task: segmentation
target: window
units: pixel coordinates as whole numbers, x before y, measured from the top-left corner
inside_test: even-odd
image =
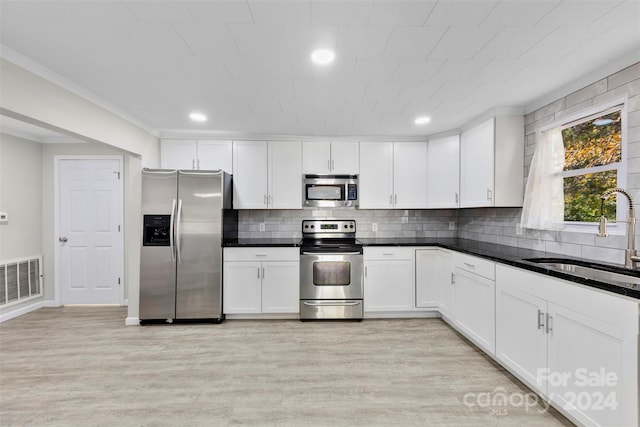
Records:
[[[562,127],[562,139],[565,151],[564,167],[562,171],[564,195],[564,224],[595,223],[601,215],[601,201],[599,197],[606,189],[624,186],[622,146],[622,105],[613,108],[568,124]],[[605,200],[604,213],[609,221],[624,221],[625,209],[618,209],[615,196]]]

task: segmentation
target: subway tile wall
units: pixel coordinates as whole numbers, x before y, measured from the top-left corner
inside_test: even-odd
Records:
[[[357,238],[427,237],[456,237],[456,230],[450,230],[450,222],[456,227],[458,210],[364,210],[341,210],[239,210],[239,238],[301,238],[301,221],[307,219],[353,219],[357,221]],[[371,231],[373,223],[377,224],[378,232]],[[260,231],[260,223],[265,223],[265,232]]]
[[[481,209],[463,209],[458,212],[458,237],[497,243],[518,247],[544,250],[549,252],[620,264],[624,263],[626,243],[626,236],[619,234],[603,238],[595,236],[595,232],[582,232],[523,230],[522,236],[516,233],[516,225],[520,222],[521,208],[483,208]],[[525,182],[535,148],[535,133],[537,129],[580,111],[626,95],[628,99],[627,166],[627,181],[626,188],[633,195],[636,211],[639,207],[640,197],[640,62],[631,66],[570,94],[530,113],[525,116]],[[640,230],[636,230],[636,249],[640,242],[638,236]],[[622,231],[626,230],[623,224]]]

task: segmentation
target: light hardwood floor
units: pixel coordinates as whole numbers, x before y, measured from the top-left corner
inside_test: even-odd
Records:
[[[304,426],[542,426],[573,425],[555,411],[536,406],[527,409],[517,402],[531,392],[439,319],[368,320],[358,323],[279,321],[227,321],[220,325],[184,324],[125,327],[126,309],[115,307],[65,307],[43,309],[0,324],[0,426],[93,426],[206,426],[245,425]],[[514,395],[515,405],[497,406],[475,405],[479,393]]]

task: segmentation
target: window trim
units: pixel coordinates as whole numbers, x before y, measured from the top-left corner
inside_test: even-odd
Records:
[[[563,179],[570,176],[582,175],[588,173],[617,169],[617,186],[626,189],[627,181],[628,147],[628,96],[613,99],[607,102],[592,106],[561,118],[543,127],[539,128],[537,132],[541,133],[555,127],[564,129],[615,111],[620,110],[621,120],[621,161],[613,164],[562,172]],[[609,225],[608,230],[611,235],[622,235],[626,233],[625,223],[628,209],[626,198],[617,198],[616,211],[617,215],[616,222]],[[561,231],[578,232],[597,232],[598,224],[589,222],[572,222],[564,221]],[[578,170],[581,173],[573,173]]]

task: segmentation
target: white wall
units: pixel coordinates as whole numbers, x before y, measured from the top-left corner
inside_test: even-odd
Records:
[[[5,59],[0,59],[0,113],[92,142],[100,142],[141,156],[143,166],[154,167],[159,166],[160,150],[158,138],[117,115],[110,112],[86,99],[59,86]]]
[[[0,225],[0,260],[5,260],[37,255],[41,254],[41,238],[42,178],[41,165],[42,149],[40,143],[6,134],[0,134],[0,211],[9,213],[9,223]]]

